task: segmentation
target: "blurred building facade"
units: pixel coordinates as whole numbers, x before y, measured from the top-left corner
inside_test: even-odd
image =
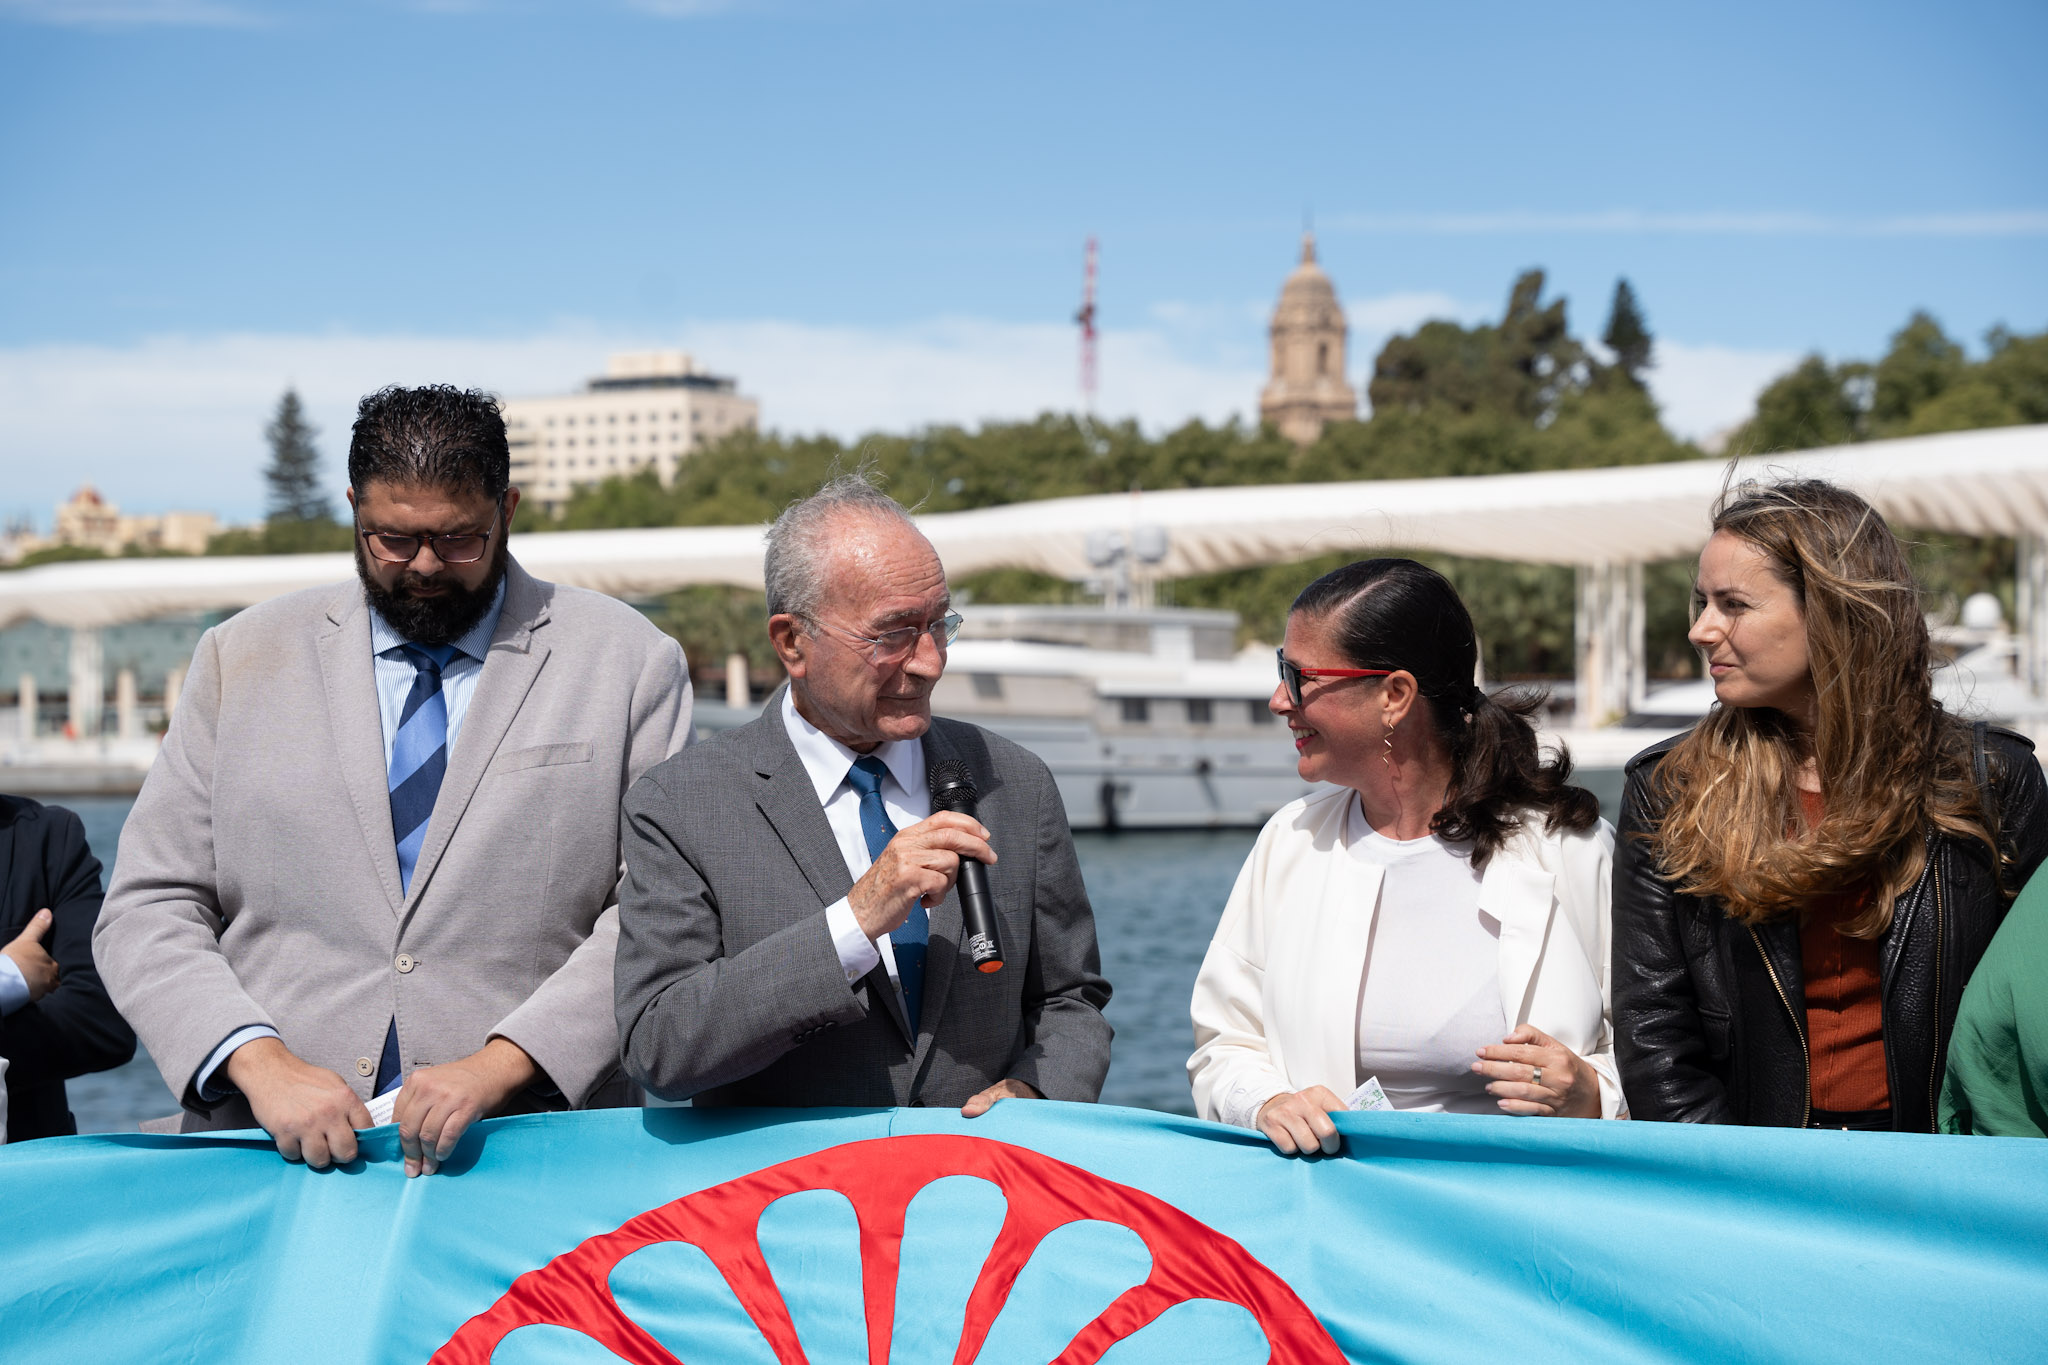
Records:
[[[125,516],[89,482],[56,508],[53,535],[44,538],[22,528],[11,532],[0,546],[0,562],[13,562],[32,552],[60,547],[93,550],[116,557],[126,552],[204,554],[209,539],[222,528],[212,513],[179,511],[155,515]]]
[[[736,379],[705,373],[686,352],[670,350],[612,354],[605,375],[590,379],[583,392],[551,397],[508,399],[503,405],[511,452],[512,480],[528,500],[537,500],[550,514],[560,511],[576,487],[653,469],[664,485],[672,482],[679,463],[701,448],[734,431],[758,426],[759,402],[738,392]]]
[[[1356,419],[1358,408],[1357,393],[1346,380],[1348,324],[1331,280],[1317,263],[1313,233],[1303,233],[1301,262],[1285,281],[1270,326],[1270,377],[1259,402],[1261,420],[1276,427],[1284,436],[1302,446],[1314,443],[1326,422]]]

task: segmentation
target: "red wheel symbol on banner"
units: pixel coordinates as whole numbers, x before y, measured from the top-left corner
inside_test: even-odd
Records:
[[[909,1204],[925,1184],[954,1175],[980,1177],[1000,1187],[1008,1204],[1003,1223],[969,1296],[955,1365],[973,1362],[1033,1250],[1054,1229],[1083,1219],[1120,1224],[1138,1235],[1153,1259],[1148,1279],[1126,1291],[1076,1334],[1052,1365],[1094,1365],[1113,1344],[1140,1331],[1174,1305],[1195,1299],[1237,1304],[1252,1314],[1268,1341],[1270,1365],[1343,1365],[1344,1357],[1324,1327],[1287,1284],[1235,1242],[1156,1197],[1010,1143],[959,1136],[922,1134],[845,1144],[762,1170],[661,1206],[591,1239],[519,1278],[491,1308],[466,1323],[433,1357],[433,1365],[485,1365],[504,1337],[521,1326],[550,1324],[582,1333],[632,1365],[680,1365],[679,1359],[627,1316],[612,1299],[610,1274],[625,1257],[654,1244],[679,1241],[700,1247],[723,1276],[781,1365],[804,1365],[807,1359],[755,1235],[762,1214],[778,1198],[808,1190],[835,1189],[852,1203],[858,1223],[870,1365],[888,1365],[894,1323],[900,1251]]]

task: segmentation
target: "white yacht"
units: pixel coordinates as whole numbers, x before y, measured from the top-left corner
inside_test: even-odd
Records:
[[[973,722],[1029,748],[1046,762],[1057,781],[1072,827],[1093,830],[1229,827],[1256,827],[1311,786],[1299,777],[1289,731],[1266,707],[1278,679],[1271,646],[1236,651],[1238,618],[1234,612],[1162,608],[1124,608],[972,604],[961,609],[965,622],[932,698],[935,713]],[[706,733],[744,722],[760,709],[716,705],[699,698],[698,725]]]
[[[1179,609],[975,605],[965,609],[966,622],[932,700],[936,713],[972,721],[1027,747],[1044,759],[1058,782],[1072,826],[1082,829],[1257,826],[1311,786],[1298,777],[1290,733],[1266,707],[1278,679],[1271,647],[1236,650],[1236,613]]]

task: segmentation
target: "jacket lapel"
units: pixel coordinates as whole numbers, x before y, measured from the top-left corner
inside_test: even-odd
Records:
[[[1288,1074],[1305,1084],[1326,1083],[1344,1099],[1357,1083],[1360,993],[1377,914],[1384,869],[1358,858],[1339,840],[1328,863],[1330,878],[1323,893],[1313,899],[1314,913],[1305,926],[1306,933],[1299,946],[1307,972],[1300,1007],[1300,1026],[1285,1031],[1314,1052],[1310,1056],[1284,1058]],[[1355,799],[1343,819],[1358,818]]]
[[[383,745],[381,711],[375,685],[367,604],[358,586],[338,590],[328,612],[329,627],[317,640],[329,729],[337,751],[338,768],[358,818],[371,861],[394,915],[398,914],[403,900],[398,870]]]
[[[761,716],[746,727],[752,734],[757,781],[756,804],[819,899],[820,906],[828,906],[849,894],[853,880],[810,778],[785,729],[781,712],[783,689],[779,689],[764,703]],[[901,998],[884,965],[879,964],[862,979],[871,1003],[880,1000],[908,1046],[915,1045]]]
[[[527,574],[515,561],[508,565],[504,605],[441,786],[411,884],[407,905],[417,905],[487,769],[551,651],[534,633],[548,621],[548,588]]]
[[[1517,840],[1497,851],[1482,875],[1478,907],[1500,923],[1498,970],[1503,1013],[1510,1029],[1521,1023],[1530,987],[1541,958],[1554,908],[1554,874],[1524,857]]]

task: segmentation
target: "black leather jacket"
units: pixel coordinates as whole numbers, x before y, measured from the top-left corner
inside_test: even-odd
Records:
[[[1677,737],[1639,753],[1629,764],[1614,865],[1612,1007],[1621,1083],[1634,1119],[1806,1127],[1811,1108],[1801,949],[1797,917],[1785,916],[1752,928],[1727,916],[1716,901],[1677,894],[1657,872],[1645,830],[1662,808],[1649,779]],[[1892,924],[1879,944],[1885,1052],[1894,1128],[1932,1132],[1949,1039],[1961,992],[2005,913],[1989,853],[1980,843],[1933,834],[1924,874],[1896,903]],[[2048,854],[2048,786],[2028,740],[2005,729],[1986,728],[1984,752],[2002,843],[2010,859],[2004,885],[2015,892]]]

